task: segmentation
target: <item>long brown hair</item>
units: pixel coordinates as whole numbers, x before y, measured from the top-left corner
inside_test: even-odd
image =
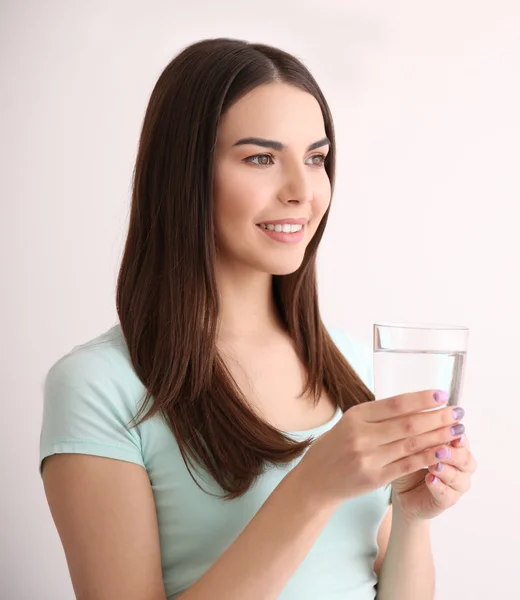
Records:
[[[214,153],[220,119],[233,103],[260,84],[279,82],[289,83],[313,95],[320,105],[331,146],[324,166],[334,190],[335,152],[333,121],[324,96],[308,69],[294,56],[270,46],[223,38],[204,40],[187,47],[168,64],[155,84],[144,118],[134,173],[129,229],[117,283],[117,310],[134,369],[148,392],[135,419],[136,424],[150,401],[149,410],[139,423],[160,412],[176,437],[184,462],[197,485],[190,466],[203,465],[225,492],[222,498],[231,499],[244,495],[268,463],[286,463],[300,456],[312,441],[294,441],[259,417],[232,377],[216,347],[219,304],[214,268],[216,249],[214,236],[213,197]],[[336,346],[322,323],[319,310],[316,277],[316,254],[328,217],[328,209],[305,253],[301,267],[291,275],[273,276],[273,294],[281,319],[307,371],[307,384],[302,393],[312,393],[316,405],[324,389],[343,411],[374,398]]]

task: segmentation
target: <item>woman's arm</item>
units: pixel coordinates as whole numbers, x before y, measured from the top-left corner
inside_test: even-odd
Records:
[[[64,549],[75,594],[79,600],[167,600],[162,578],[160,548],[155,505],[147,472],[142,466],[128,462],[90,455],[72,454],[56,454],[45,459],[43,467],[43,482],[48,503]]]
[[[398,506],[394,505],[392,513],[392,525],[387,549],[380,569],[376,600],[433,600],[435,588],[435,578],[430,536],[430,522],[426,520],[410,522],[406,520],[399,510]]]

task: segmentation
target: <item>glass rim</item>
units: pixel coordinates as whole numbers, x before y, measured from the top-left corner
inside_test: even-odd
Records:
[[[451,331],[469,331],[469,327],[461,325],[454,325],[430,323],[408,323],[386,322],[378,322],[373,324],[374,327],[382,327],[400,329],[434,330]]]

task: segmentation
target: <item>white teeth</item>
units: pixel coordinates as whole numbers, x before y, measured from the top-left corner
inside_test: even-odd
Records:
[[[294,233],[300,231],[304,225],[298,224],[275,224],[277,225],[269,224],[259,224],[263,228],[272,231],[288,233]]]

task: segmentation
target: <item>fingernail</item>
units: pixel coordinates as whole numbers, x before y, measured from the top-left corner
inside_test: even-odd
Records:
[[[464,434],[458,439],[460,440],[458,440],[460,444],[462,444],[465,442],[466,436]]]
[[[455,426],[451,427],[450,431],[452,436],[460,436],[465,431],[465,427],[464,425],[459,423]]]
[[[438,391],[434,393],[434,398],[436,402],[441,403],[447,402],[449,398],[449,396],[448,392],[444,391]]]
[[[439,479],[435,476],[434,476],[431,482],[433,485],[437,484],[438,480]]]
[[[435,470],[439,472],[442,471],[443,467],[444,467],[443,463],[438,463]]]
[[[453,410],[453,417],[455,420],[459,420],[463,418],[465,414],[465,412],[463,408],[462,407],[458,407]]]
[[[442,448],[436,452],[435,456],[439,459],[444,459],[450,457],[451,453],[449,449],[450,448],[444,447]]]

